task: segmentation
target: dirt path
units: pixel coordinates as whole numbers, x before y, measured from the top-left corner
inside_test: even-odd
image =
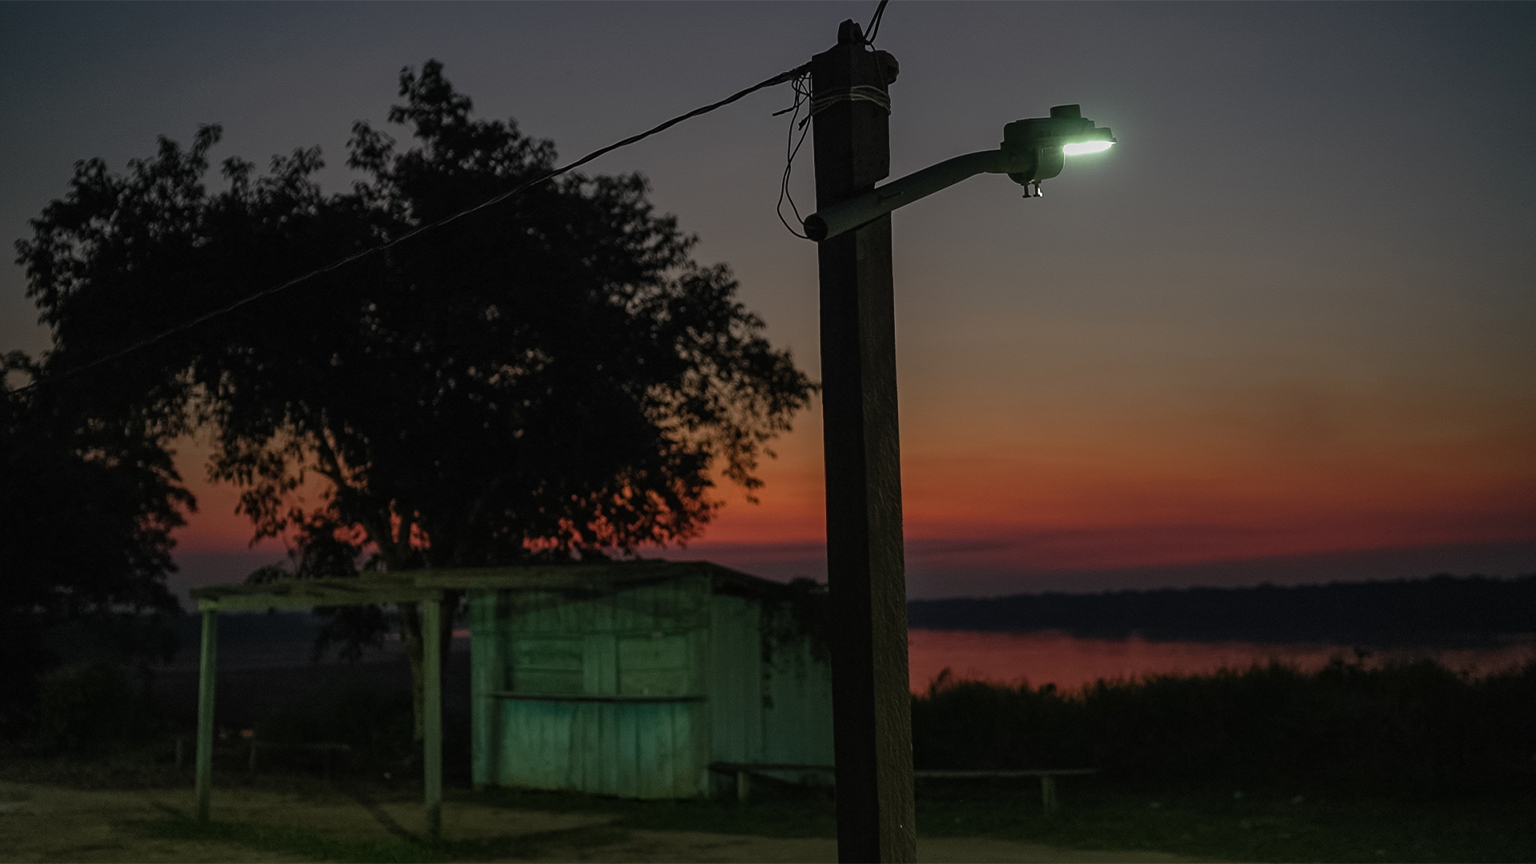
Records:
[[[229,844],[149,839],[126,827],[125,823],[165,818],[162,801],[172,800],[184,813],[193,796],[156,792],[88,791],[27,784],[0,783],[0,861],[35,862],[182,862],[195,861],[216,862],[302,861]]]
[[[279,862],[311,860],[230,843],[153,839],[133,824],[192,813],[194,802],[191,790],[86,791],[32,784],[0,783],[0,862]],[[829,839],[791,839],[676,831],[615,830],[607,827],[613,816],[525,811],[455,802],[444,808],[444,835],[454,839],[504,842],[514,861],[649,862],[803,862],[836,860],[835,843]],[[422,809],[413,802],[373,802],[364,796],[284,794],[264,789],[217,789],[212,813],[216,821],[267,827],[303,829],[324,837],[381,842],[422,831]],[[1154,853],[1082,851],[985,838],[938,838],[919,841],[919,860],[930,862],[1168,862],[1190,860]]]

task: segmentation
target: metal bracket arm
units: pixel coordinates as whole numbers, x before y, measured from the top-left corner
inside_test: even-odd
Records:
[[[913,202],[981,173],[1006,173],[1030,170],[1034,162],[1034,153],[1028,150],[1013,152],[997,149],[958,156],[933,165],[810,215],[803,223],[808,238],[818,242],[853,229]]]

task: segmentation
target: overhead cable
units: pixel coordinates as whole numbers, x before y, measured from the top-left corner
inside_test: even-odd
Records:
[[[890,0],[880,0],[870,23],[865,29],[865,35],[864,39],[866,44],[873,45],[881,23],[883,19],[883,14]]]
[[[72,369],[50,374],[7,392],[18,394],[34,388],[43,381],[67,378],[111,362],[264,298],[278,293],[372,255],[501,203],[531,188],[565,174],[606,154],[662,132],[682,122],[731,104],[758,90],[799,79],[808,74],[808,63],[771,77],[720,100],[679,115],[642,132],[593,151],[571,163],[548,171],[475,205],[432,222],[417,227],[376,245],[349,255],[281,283],[242,298]]]

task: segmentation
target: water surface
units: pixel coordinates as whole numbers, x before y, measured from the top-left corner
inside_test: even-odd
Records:
[[[1130,679],[1161,674],[1207,674],[1223,668],[1242,669],[1276,660],[1308,672],[1323,667],[1335,657],[1356,660],[1356,647],[1349,644],[1155,641],[1134,637],[1120,639],[1080,638],[1056,631],[1013,633],[926,630],[914,629],[909,632],[909,682],[913,692],[924,692],[942,669],[949,668],[954,677],[1008,684],[1026,681],[1035,686],[1051,683],[1062,689],[1074,689],[1101,679]],[[1526,638],[1500,646],[1475,648],[1424,646],[1367,649],[1366,664],[1429,657],[1455,670],[1481,676],[1536,661],[1536,640]]]

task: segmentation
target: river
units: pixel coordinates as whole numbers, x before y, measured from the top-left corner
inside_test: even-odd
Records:
[[[1358,656],[1353,644],[1155,641],[1134,637],[1120,639],[1080,638],[1059,632],[1004,633],[913,629],[909,635],[909,680],[913,692],[924,692],[945,667],[955,678],[1014,684],[1026,680],[1032,685],[1054,684],[1060,689],[1075,689],[1100,679],[1129,679],[1161,674],[1206,674],[1225,668],[1241,669],[1275,660],[1309,671],[1320,668],[1337,656],[1353,661]],[[1498,646],[1477,648],[1424,646],[1370,649],[1364,660],[1367,664],[1429,657],[1452,669],[1480,676],[1536,662],[1536,640],[1528,637]]]

